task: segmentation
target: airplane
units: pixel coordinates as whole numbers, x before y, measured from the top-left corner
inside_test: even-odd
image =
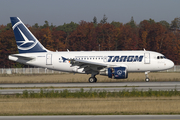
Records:
[[[18,17],[10,17],[11,22],[15,37],[19,54],[13,54],[8,56],[9,60],[10,60],[29,65],[61,71],[66,72],[76,73],[91,74],[91,77],[87,80],[91,83],[97,82],[97,78],[95,76],[99,74],[107,76],[113,79],[124,79],[128,78],[128,73],[133,72],[145,72],[145,81],[148,82],[150,81],[148,74],[150,72],[166,70],[171,68],[175,65],[171,60],[167,59],[163,54],[156,52],[152,51],[140,50],[118,51],[72,51],[66,50],[68,51],[55,52],[47,50],[37,39],[29,30],[24,24]]]

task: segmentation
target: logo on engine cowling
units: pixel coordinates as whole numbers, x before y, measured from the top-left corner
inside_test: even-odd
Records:
[[[121,75],[122,73],[121,69],[120,71],[119,69],[117,72],[118,75]]]

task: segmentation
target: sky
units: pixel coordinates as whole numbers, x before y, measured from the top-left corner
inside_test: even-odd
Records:
[[[57,26],[62,25],[65,23],[69,23],[72,21],[78,24],[82,20],[89,22],[93,21],[94,16],[96,16],[98,22],[100,22],[105,14],[107,18],[107,22],[111,23],[113,21],[124,23],[124,24],[130,21],[131,17],[133,16],[135,22],[139,25],[140,21],[152,19],[158,22],[164,20],[169,23],[177,17],[180,17],[180,0],[0,0],[0,25],[5,25],[10,23],[10,17],[19,17],[25,24],[34,25],[36,22],[40,25],[44,25],[44,21],[48,21],[49,23]]]

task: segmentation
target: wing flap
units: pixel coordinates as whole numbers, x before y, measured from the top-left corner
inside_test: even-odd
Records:
[[[99,71],[99,70],[104,68],[108,66],[106,64],[94,62],[82,60],[74,59],[67,59],[70,63],[72,67],[75,66],[79,66],[79,68],[77,69],[84,68],[84,71],[88,71],[92,70],[95,71]]]

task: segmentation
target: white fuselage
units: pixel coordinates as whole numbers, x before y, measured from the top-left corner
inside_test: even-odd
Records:
[[[91,74],[89,81],[90,83],[97,82],[97,78],[95,77],[97,74],[104,75],[108,76],[109,78],[118,79],[124,79],[128,77],[128,72],[145,72],[147,83],[149,79],[147,75],[150,71],[159,71],[168,69],[174,66],[174,64],[171,60],[167,59],[161,54],[156,52],[148,51],[93,51],[68,52],[70,51],[64,52],[53,52],[46,49],[29,30],[24,24],[18,17],[10,17],[10,18],[15,36],[18,50],[20,54],[13,54],[8,56],[10,60],[29,65],[41,67],[56,70],[68,72],[81,73]]]
[[[75,59],[97,63],[102,63],[107,65],[107,67],[118,67],[122,66],[126,67],[128,72],[136,72],[155,71],[159,71],[168,69],[173,68],[174,64],[171,60],[167,59],[161,54],[156,52],[148,51],[79,51],[75,52],[75,51],[70,52],[66,51],[67,52],[49,52],[33,53],[15,54],[13,55],[18,55],[24,57],[29,57],[33,58],[32,60],[28,60],[19,58],[12,55],[9,56],[9,59],[18,62],[29,65],[41,67],[56,70],[68,72],[72,72],[85,73],[83,69],[84,68],[78,69],[78,66],[71,66],[71,65],[68,60],[63,60],[62,57],[69,59]]]

